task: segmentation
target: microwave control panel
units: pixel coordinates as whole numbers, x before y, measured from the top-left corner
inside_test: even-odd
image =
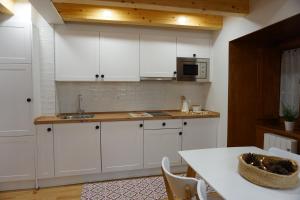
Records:
[[[207,62],[201,62],[199,63],[198,74],[198,78],[201,79],[206,79],[207,77]]]

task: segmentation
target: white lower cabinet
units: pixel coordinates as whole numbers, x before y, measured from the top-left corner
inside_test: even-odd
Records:
[[[54,131],[54,142],[55,164],[55,176],[58,177],[63,176],[80,175],[87,174],[100,173],[101,171],[100,141],[100,123],[98,122],[96,123],[84,123],[62,124],[57,124],[53,125]]]
[[[217,133],[218,119],[216,118],[200,118],[198,119],[184,119],[183,121],[183,125],[182,146],[182,150],[200,149],[207,148],[213,148],[217,147]]]
[[[122,122],[105,122],[101,123],[101,137],[102,159],[102,172],[124,171],[129,170],[139,169],[143,168],[143,121],[126,121]]]
[[[170,159],[171,165],[180,165],[181,163],[181,159],[178,153],[181,149],[181,129],[160,129],[156,130],[145,130],[144,133],[144,168],[149,168],[160,167],[161,165],[161,161],[164,156],[166,156]]]
[[[36,126],[37,136],[37,177],[40,179],[46,178],[90,174],[105,172],[109,172],[133,170],[148,168],[156,168],[161,166],[161,161],[164,156],[169,157],[172,166],[183,164],[179,155],[178,151],[182,150],[212,148],[217,147],[217,131],[218,119],[214,118],[200,118],[198,119],[181,119],[133,121],[102,122],[100,131],[100,122],[90,123],[77,123],[38,125]],[[34,170],[34,136],[24,136],[20,137],[0,137],[0,160],[6,161],[0,164],[0,181],[19,180],[23,180],[34,179],[35,175]]]
[[[37,161],[38,159],[37,166],[37,178],[41,179],[44,178],[49,178],[54,177],[54,155],[53,142],[54,138],[53,133],[53,129],[52,124],[50,125],[40,125],[36,126],[37,140]]]
[[[0,167],[0,182],[14,181],[29,180],[33,180],[35,177],[35,136],[21,136],[19,137],[0,137],[0,158],[1,162]]]

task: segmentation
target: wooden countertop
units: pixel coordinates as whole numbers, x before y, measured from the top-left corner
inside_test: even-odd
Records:
[[[57,116],[44,116],[38,117],[34,120],[34,124],[38,125],[39,124],[48,124],[69,123],[91,122],[113,121],[124,121],[145,120],[150,120],[169,119],[174,119],[195,118],[218,118],[220,117],[220,113],[212,111],[207,111],[204,113],[185,113],[178,111],[162,111],[167,113],[171,116],[146,117],[132,117],[127,113],[137,113],[142,112],[140,111],[138,112],[122,112],[100,113],[92,113],[96,115],[92,118],[82,119],[62,119]]]
[[[262,128],[265,130],[275,134],[283,136],[288,137],[295,139],[300,140],[300,131],[299,126],[296,126],[294,131],[289,132],[285,130],[284,126],[284,122],[283,122],[278,119],[271,119],[267,120],[261,120],[257,121],[256,127],[258,128]]]

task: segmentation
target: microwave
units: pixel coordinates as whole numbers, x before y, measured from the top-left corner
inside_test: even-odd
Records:
[[[186,81],[205,82],[209,82],[209,69],[210,65],[209,58],[189,58],[177,57],[177,78],[176,76],[177,81]]]

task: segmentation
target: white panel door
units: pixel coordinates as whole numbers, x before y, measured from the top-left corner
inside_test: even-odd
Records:
[[[88,31],[68,30],[57,28],[55,34],[55,52],[56,74],[56,81],[93,81],[97,79],[95,75],[99,75],[99,32]]]
[[[29,24],[25,23],[6,23],[0,22],[0,45],[1,43],[0,52],[0,63],[31,63],[31,29]]]
[[[140,77],[174,77],[174,73],[176,70],[176,36],[168,36],[152,35],[142,34],[140,38]]]
[[[53,129],[52,124],[48,124],[50,125],[37,125],[36,127],[37,141],[37,177],[40,178],[49,178],[54,177],[54,162],[53,135]]]
[[[217,147],[217,133],[218,119],[216,118],[202,118],[198,119],[184,119],[183,121],[184,127],[183,125],[182,146],[182,150],[200,149],[209,148],[213,148]]]
[[[194,53],[197,58],[210,58],[211,56],[211,41],[209,37],[205,37],[201,38],[202,37],[197,38],[180,36],[178,37],[177,38],[177,57],[193,57],[194,55]]]
[[[0,182],[12,181],[29,180],[33,180],[35,177],[35,140],[34,136],[24,136],[20,137],[0,137],[0,158],[1,162],[0,167]]]
[[[163,129],[159,130],[144,130],[144,166],[145,168],[149,168],[160,167],[161,165],[161,161],[164,156],[166,156],[170,159],[171,165],[180,165],[181,163],[181,159],[178,153],[181,149],[181,138],[182,130],[180,129]]]
[[[139,74],[139,34],[131,33],[126,33],[100,32],[100,72],[101,76],[104,76],[104,81],[140,81]]]
[[[126,121],[122,122],[105,122],[101,123],[101,138],[102,158],[102,162],[103,172],[121,171],[139,169],[143,168],[143,134],[142,121]]]
[[[100,139],[100,123],[76,123],[72,124],[53,124],[54,132],[54,141],[55,163],[55,176],[59,177],[62,176],[66,176],[88,174],[99,173],[101,172]]]
[[[33,129],[32,104],[31,100],[32,96],[31,68],[30,64],[0,64],[0,104],[0,136],[11,136],[32,135],[34,134]]]

